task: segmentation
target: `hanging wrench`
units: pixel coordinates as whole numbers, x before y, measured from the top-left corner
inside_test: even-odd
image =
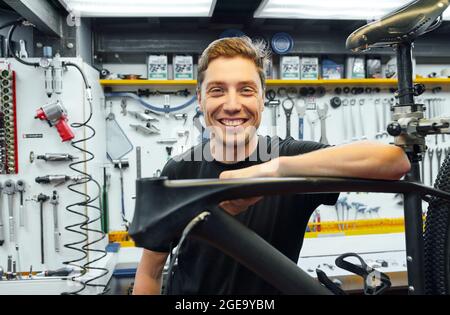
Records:
[[[348,142],[348,137],[347,124],[348,124],[345,114],[345,110],[344,108],[348,106],[348,100],[347,98],[342,101],[341,112],[341,120],[343,123],[343,130],[344,138],[343,142],[346,143]]]
[[[298,117],[299,126],[298,135],[298,140],[304,140],[304,117],[306,113],[306,104],[304,100],[305,99],[299,99],[296,104],[296,109]]]
[[[356,104],[356,100],[355,99],[351,99],[349,105],[349,119],[351,126],[351,131],[352,135],[351,141],[355,141],[357,140],[356,133],[356,128],[355,123],[353,118],[352,107]]]
[[[16,239],[15,238],[15,223],[14,214],[13,203],[13,199],[15,192],[15,184],[13,180],[7,180],[4,185],[4,193],[8,195],[8,201],[9,221],[9,226],[10,242],[11,242],[15,243]]]
[[[286,138],[290,137],[291,135],[291,116],[294,105],[294,103],[293,99],[289,98],[285,98],[287,99],[283,100],[282,105],[286,118]]]
[[[374,101],[375,123],[376,125],[376,131],[375,138],[377,139],[382,137],[382,129],[380,125],[380,120],[378,108],[379,107],[378,104],[380,103],[380,99],[379,98]]]
[[[306,118],[308,123],[310,126],[311,133],[310,134],[310,139],[311,141],[315,141],[315,125],[318,119],[312,119],[311,120],[310,115],[306,114]]]
[[[441,159],[443,151],[443,149],[441,148],[436,148],[436,153],[438,164],[438,172],[440,171],[441,167]]]
[[[367,139],[366,135],[365,134],[364,122],[362,114],[362,108],[365,102],[365,99],[360,99],[359,102],[358,110],[359,112],[359,117],[361,132],[361,139],[363,140]]]
[[[16,183],[16,189],[19,193],[20,195],[20,199],[19,218],[19,223],[20,227],[24,227],[25,225],[25,216],[23,199],[23,195],[25,191],[25,184],[23,180],[18,180]]]
[[[328,104],[327,106],[326,102],[322,108],[318,107],[317,110],[320,121],[321,127],[321,132],[320,143],[325,144],[329,144],[326,134],[326,121],[328,110]]]
[[[387,109],[387,105],[391,103],[389,99],[385,98],[384,100],[383,98],[382,109],[382,131],[381,138],[385,137],[383,136],[389,137],[388,133],[386,132],[387,128]]]
[[[433,161],[434,149],[429,149],[428,152],[429,162],[429,166],[430,186],[433,186]]]
[[[277,137],[277,109],[280,105],[280,101],[279,100],[275,100],[276,94],[277,93],[273,90],[268,90],[266,93],[266,97],[268,100],[265,104],[265,106],[269,107],[271,110],[271,117],[272,121],[271,123],[272,131],[271,136],[275,137],[276,135]]]
[[[50,204],[54,205],[53,206],[54,224],[54,238],[55,252],[60,252],[60,242],[61,234],[59,228],[59,218],[58,211],[59,197],[57,191],[53,191],[53,194],[50,200]]]
[[[425,167],[426,153],[424,153],[422,157],[421,164],[421,181],[424,185],[425,183]]]
[[[25,59],[28,58],[28,53],[26,49],[26,44],[24,40],[20,40],[19,42],[20,48],[19,55],[21,59]]]

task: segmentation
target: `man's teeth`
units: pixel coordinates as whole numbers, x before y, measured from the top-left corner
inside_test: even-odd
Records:
[[[223,119],[222,118],[221,123],[227,126],[238,126],[246,122],[245,121],[244,119],[235,119],[233,120]]]

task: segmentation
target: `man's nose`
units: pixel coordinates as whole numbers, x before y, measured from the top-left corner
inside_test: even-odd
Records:
[[[239,112],[241,109],[241,103],[239,102],[238,95],[235,91],[230,91],[227,95],[227,97],[223,106],[223,110],[227,112],[233,112],[231,113]]]

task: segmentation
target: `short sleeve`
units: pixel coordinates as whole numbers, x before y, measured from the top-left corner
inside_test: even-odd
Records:
[[[285,140],[284,148],[280,148],[284,154],[282,155],[294,156],[308,153],[330,147],[330,145],[328,145],[312,141],[299,141],[290,137]],[[314,208],[315,208],[322,204],[325,205],[334,205],[337,201],[339,197],[339,193],[324,193],[322,194],[308,194],[308,200]]]

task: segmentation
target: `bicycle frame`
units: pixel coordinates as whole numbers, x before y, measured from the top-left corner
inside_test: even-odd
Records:
[[[385,193],[405,193],[405,214],[409,211],[416,213],[411,208],[415,203],[415,197],[430,195],[450,200],[450,193],[434,189],[417,183],[404,181],[368,180],[362,179],[308,177],[310,178],[266,178],[215,180],[168,180],[164,178],[144,178],[136,181],[136,208],[134,218],[129,231],[137,246],[152,248],[156,246],[167,246],[178,237],[190,220],[206,209],[211,213],[205,221],[193,229],[191,236],[205,241],[229,255],[286,294],[332,294],[325,288],[300,269],[296,264],[279,252],[255,233],[247,228],[225,212],[209,208],[225,200],[257,196],[302,193],[372,192]],[[421,257],[423,252],[418,252],[414,257]],[[407,249],[412,248],[417,245],[413,242]]]

